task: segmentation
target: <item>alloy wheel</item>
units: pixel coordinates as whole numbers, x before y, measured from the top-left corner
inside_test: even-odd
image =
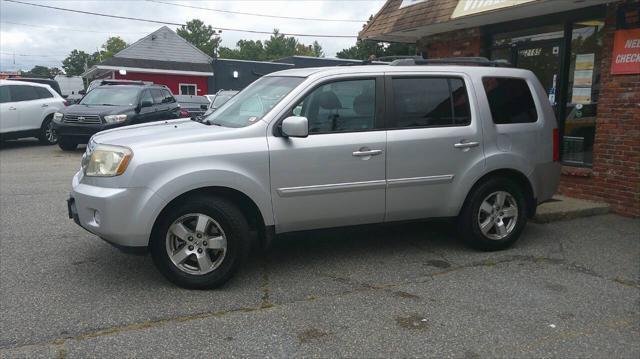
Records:
[[[220,224],[210,217],[201,213],[191,213],[182,216],[174,221],[169,227],[166,237],[166,250],[169,258],[176,267],[182,271],[194,275],[203,275],[211,272],[218,268],[222,263],[227,253],[227,238]]]
[[[515,198],[507,192],[503,191],[497,191],[488,195],[482,202],[480,206],[477,219],[479,227],[484,236],[493,240],[500,240],[506,238],[515,228],[518,218],[518,207]]]
[[[54,128],[54,125],[52,121],[49,121],[46,126],[45,129],[45,137],[48,142],[52,144],[56,143],[58,139],[56,131]]]

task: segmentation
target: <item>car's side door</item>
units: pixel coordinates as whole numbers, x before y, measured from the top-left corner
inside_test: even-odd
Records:
[[[162,89],[162,93],[164,97],[163,101],[167,106],[166,119],[174,119],[180,117],[180,108],[176,100],[173,96],[170,91],[166,89]]]
[[[141,92],[139,106],[140,110],[138,114],[136,123],[141,123],[155,121],[157,109],[155,106],[153,97],[149,89],[145,89]]]
[[[43,110],[42,108],[43,102],[39,97],[36,87],[28,85],[11,85],[12,98],[18,111],[18,121],[15,130],[17,131],[37,129],[40,128]]]
[[[167,120],[168,118],[169,104],[165,101],[165,97],[161,89],[154,88],[149,90],[150,91],[154,101],[154,109],[155,107],[154,115],[154,119],[151,121],[156,121]]]
[[[386,221],[393,221],[432,217],[453,216],[457,214],[462,187],[465,178],[472,178],[481,174],[484,163],[482,133],[476,108],[471,81],[463,75],[422,75],[403,75],[386,76],[387,122],[387,170]]]
[[[280,232],[378,222],[383,221],[385,204],[385,183],[386,133],[381,127],[384,114],[383,85],[383,76],[350,76],[322,81],[309,88],[294,101],[280,121],[291,115],[307,117],[309,134],[306,138],[284,137],[278,129],[277,121],[273,133],[268,134],[272,201],[276,222],[276,231]]]
[[[0,85],[0,133],[6,133],[15,131],[18,124],[18,109],[15,104],[12,100],[11,95],[11,86],[7,85]]]

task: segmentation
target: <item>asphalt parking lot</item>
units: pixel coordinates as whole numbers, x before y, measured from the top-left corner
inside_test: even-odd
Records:
[[[280,238],[268,254],[253,254],[244,269],[221,290],[191,291],[174,287],[157,273],[149,258],[122,254],[68,220],[65,200],[83,149],[67,154],[55,147],[43,147],[32,141],[6,142],[0,152],[0,357],[175,357],[180,356],[215,357],[240,356],[301,357],[428,357],[483,358],[491,357],[640,358],[640,220],[608,215],[544,224],[529,224],[521,240],[510,250],[492,253],[475,252],[459,244],[447,223],[424,223],[345,229],[290,235]]]

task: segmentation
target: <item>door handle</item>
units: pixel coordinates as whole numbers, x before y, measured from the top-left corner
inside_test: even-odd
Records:
[[[479,146],[479,142],[471,141],[473,142],[467,142],[463,140],[458,143],[455,143],[454,146],[456,148],[464,149],[465,148],[470,148]]]
[[[48,104],[42,104],[41,107],[44,107],[42,108],[48,107]]]
[[[16,108],[12,106],[7,109],[9,110],[16,110]]]
[[[351,154],[354,156],[358,157],[373,156],[380,155],[382,152],[382,150],[358,150],[360,151],[355,151]]]

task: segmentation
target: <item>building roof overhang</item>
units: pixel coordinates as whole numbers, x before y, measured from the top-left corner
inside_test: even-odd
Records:
[[[85,78],[94,78],[111,71],[121,71],[140,73],[146,73],[169,74],[173,75],[196,76],[213,76],[214,72],[188,71],[177,70],[144,68],[134,67],[119,66],[101,65],[95,65],[82,74],[81,76]]]
[[[358,38],[365,40],[414,43],[421,38],[430,35],[511,21],[563,12],[614,2],[615,0],[491,0],[426,0],[413,5],[400,8],[401,0],[389,0],[360,33]],[[470,8],[474,4],[484,5],[474,9]]]

